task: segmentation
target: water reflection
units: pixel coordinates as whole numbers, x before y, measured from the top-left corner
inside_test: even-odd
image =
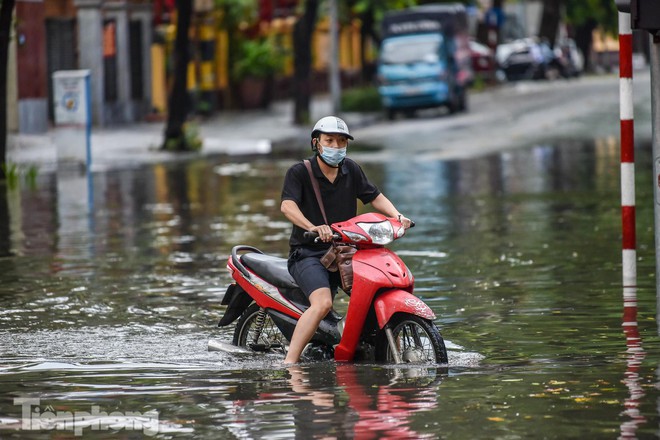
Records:
[[[57,222],[58,252],[55,258],[58,262],[57,272],[74,274],[80,271],[81,274],[89,273],[90,268],[80,262],[91,261],[96,254],[94,247],[94,224],[93,187],[91,174],[78,172],[74,170],[58,170],[57,175]]]
[[[434,368],[405,368],[362,366],[347,364],[298,365],[286,368],[288,389],[280,389],[276,386],[264,389],[254,401],[252,409],[241,408],[240,414],[253,413],[265,413],[276,401],[283,405],[291,405],[292,421],[295,427],[295,438],[335,439],[340,438],[406,438],[410,439],[435,438],[431,413],[438,405],[438,389],[441,377],[439,371]],[[235,435],[239,427],[242,416],[233,421]],[[250,425],[244,427],[243,435],[249,435]],[[282,431],[281,435],[290,435]]]
[[[584,190],[617,184],[610,179],[617,178],[616,155],[618,146],[615,139],[598,139],[593,142],[566,142],[559,146],[545,144],[519,150],[467,160],[439,161],[406,160],[384,162],[382,172],[372,173],[383,179],[384,192],[394,200],[428,201],[431,205],[449,196],[492,194],[536,194],[559,191]],[[419,203],[416,207],[421,210],[427,206]]]
[[[392,368],[382,372],[374,371],[364,376],[364,370],[359,370],[350,365],[339,365],[336,372],[338,384],[348,396],[348,405],[358,414],[353,426],[354,438],[406,438],[415,439],[436,437],[433,433],[433,417],[423,417],[423,413],[430,412],[438,407],[439,372],[434,369],[404,369]],[[427,420],[422,424],[414,424],[413,418]],[[381,379],[374,384],[374,377]],[[431,427],[431,432],[426,431]],[[418,430],[419,425],[423,428]]]
[[[620,439],[632,439],[637,438],[638,427],[647,423],[647,419],[642,413],[640,408],[645,394],[642,384],[643,379],[640,375],[640,369],[646,356],[645,351],[642,346],[642,340],[639,332],[637,320],[637,287],[623,287],[623,320],[622,325],[626,341],[626,368],[623,381],[630,393],[625,400],[623,414],[628,419],[621,424],[620,433]]]
[[[12,255],[11,235],[8,196],[7,188],[3,185],[0,185],[0,258]]]

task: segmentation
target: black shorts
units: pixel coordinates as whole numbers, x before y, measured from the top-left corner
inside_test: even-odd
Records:
[[[290,273],[305,295],[309,297],[311,293],[320,288],[330,288],[333,299],[336,294],[338,287],[341,283],[341,279],[338,272],[330,272],[321,264],[320,259],[328,250],[315,250],[303,248],[298,248],[291,252],[288,261],[288,268]]]

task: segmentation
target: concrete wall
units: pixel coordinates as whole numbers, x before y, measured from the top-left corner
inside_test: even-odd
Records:
[[[21,133],[34,134],[43,133],[48,130],[48,102],[46,49],[45,26],[45,12],[43,2],[37,2],[17,1],[16,6],[16,57],[17,69],[20,74],[16,77],[16,85],[18,96],[18,128]]]
[[[108,2],[97,0],[75,0],[74,3],[77,8],[78,34],[80,53],[79,68],[91,70],[93,119],[95,125],[104,126],[126,123],[142,119],[150,109],[150,101],[152,21],[152,11],[149,3],[136,3],[123,0]],[[133,19],[142,23],[141,59],[142,67],[142,87],[144,94],[143,99],[134,99],[132,95],[130,23]],[[114,67],[115,79],[111,78],[106,70],[104,55],[111,56]],[[105,89],[108,81],[114,81],[112,86],[116,91],[115,99],[107,100]],[[108,28],[104,28],[104,20],[111,20],[114,25],[114,33]],[[111,46],[112,54],[104,53],[109,47]]]
[[[102,25],[103,16],[101,12],[102,0],[75,0],[75,5],[77,8],[79,59],[79,69],[89,69],[91,74],[92,115],[93,125],[105,126],[104,95],[103,40]]]
[[[520,37],[530,37],[538,35],[540,27],[543,9],[543,2],[538,0],[522,0],[516,3],[506,2],[504,8],[507,17],[516,21],[520,30],[524,34]],[[513,23],[509,23],[504,26],[509,26]]]

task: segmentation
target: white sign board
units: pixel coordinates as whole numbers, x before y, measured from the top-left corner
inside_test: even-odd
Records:
[[[55,119],[56,125],[86,125],[89,120],[88,95],[89,70],[77,70],[75,71],[58,71],[53,74],[55,114]]]
[[[91,164],[91,113],[90,70],[73,70],[71,71],[58,71],[53,73],[54,113],[55,118],[58,161],[74,161],[83,162],[88,168]]]

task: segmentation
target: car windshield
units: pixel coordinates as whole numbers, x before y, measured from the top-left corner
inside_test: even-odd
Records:
[[[381,57],[381,61],[386,64],[403,64],[420,62],[431,63],[437,63],[439,60],[439,48],[442,42],[442,38],[437,35],[433,36],[395,39],[387,40],[383,43]]]

